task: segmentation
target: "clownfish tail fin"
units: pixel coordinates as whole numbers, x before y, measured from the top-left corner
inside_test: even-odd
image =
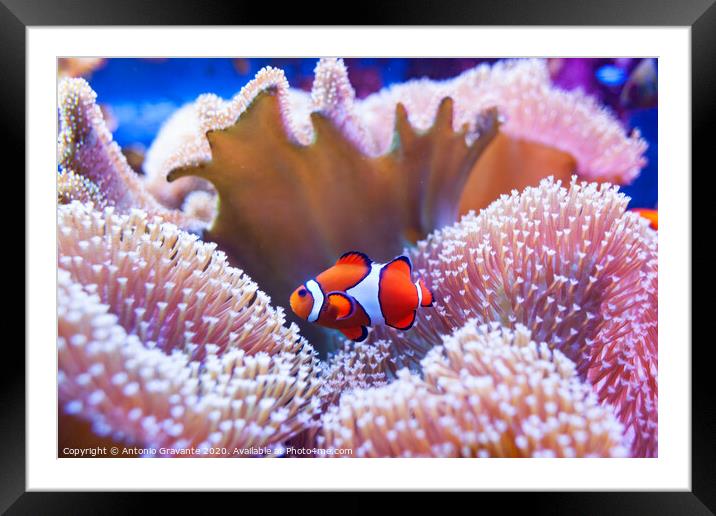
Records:
[[[431,292],[425,285],[422,279],[419,279],[417,283],[419,288],[421,292],[421,297],[420,306],[425,307],[429,307],[433,305],[433,297]]]

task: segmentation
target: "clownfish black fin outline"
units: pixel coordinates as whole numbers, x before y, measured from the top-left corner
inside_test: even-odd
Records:
[[[383,266],[382,274],[383,270],[387,270],[392,269],[405,273],[410,277],[412,273],[412,263],[409,257],[405,255],[402,255],[395,258]]]
[[[369,270],[373,262],[366,254],[358,251],[350,251],[343,254],[337,261],[335,265],[361,265],[367,267]]]

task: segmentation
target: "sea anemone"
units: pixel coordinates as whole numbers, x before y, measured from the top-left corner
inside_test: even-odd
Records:
[[[186,153],[190,155],[210,154],[206,139],[203,134],[196,103],[188,103],[177,110],[164,122],[148,150],[142,167],[145,174],[145,185],[148,191],[163,205],[175,209],[180,207],[189,193],[196,191],[203,191],[215,193],[210,183],[203,179],[196,177],[186,177],[178,179],[170,183],[165,178],[171,169],[178,153]]]
[[[385,327],[376,329],[371,335],[373,340],[386,339],[392,343],[391,360],[385,362],[393,369],[416,362],[432,347],[441,343],[441,336],[450,333],[473,316],[484,322],[497,321],[510,328],[519,323],[529,328],[535,340],[547,342],[575,362],[582,378],[593,382],[601,400],[614,404],[621,420],[633,435],[635,453],[649,456],[656,453],[657,343],[657,235],[638,214],[626,212],[628,198],[611,185],[579,182],[574,177],[567,189],[551,178],[542,181],[539,186],[503,196],[478,215],[469,212],[459,223],[436,232],[409,252],[415,269],[433,291],[436,307],[432,310],[419,310],[417,324],[408,334]]]
[[[57,198],[58,204],[68,204],[74,200],[85,203],[91,202],[96,208],[101,209],[108,205],[107,201],[98,186],[86,177],[75,173],[70,170],[62,170],[57,176]]]
[[[80,176],[95,185],[105,202],[123,212],[128,211],[133,208],[139,208],[151,214],[155,214],[186,229],[200,230],[205,224],[200,221],[192,219],[180,211],[165,208],[146,190],[142,180],[131,168],[120,148],[113,140],[110,132],[105,123],[102,112],[96,101],[96,94],[84,79],[63,79],[58,86],[59,124],[58,149],[58,161],[61,177],[64,172]],[[82,194],[71,199],[81,201],[86,200]],[[61,188],[63,179],[59,177]]]
[[[587,379],[594,385],[600,399],[617,407],[617,416],[626,425],[633,439],[632,452],[637,457],[657,456],[658,434],[658,369],[657,365],[658,323],[658,268],[656,252],[650,253],[639,274],[641,280],[640,291],[627,289],[612,297],[605,316],[605,321],[593,341],[586,341],[592,352],[582,352],[583,361],[582,371],[586,371]]]
[[[88,76],[92,74],[92,72],[100,68],[106,63],[106,59],[102,58],[75,57],[73,58],[58,58],[58,77],[75,77]]]
[[[283,310],[270,307],[268,297],[241,271],[228,266],[224,254],[171,224],[138,210],[119,215],[112,207],[100,212],[87,205],[75,202],[58,208],[59,274],[58,306],[59,326],[59,397],[64,411],[92,422],[93,431],[119,441],[177,450],[190,448],[223,447],[230,456],[234,449],[280,444],[310,426],[318,409],[319,367],[314,351],[293,325],[285,327]]]
[[[461,213],[483,208],[503,193],[536,185],[541,178],[552,175],[565,180],[575,171],[584,179],[628,183],[638,175],[645,162],[644,154],[647,145],[636,130],[628,137],[619,121],[594,99],[578,91],[564,91],[552,85],[546,60],[501,60],[493,65],[483,64],[447,81],[415,80],[392,86],[366,98],[356,106],[357,115],[364,123],[370,139],[369,146],[374,153],[380,153],[390,145],[396,104],[400,103],[406,107],[409,122],[419,131],[426,128],[441,99],[449,97],[455,101],[454,127],[473,123],[476,114],[487,107],[496,106],[504,120],[498,135],[476,163],[465,186],[461,204]]]
[[[435,347],[422,361],[424,380],[404,369],[398,372],[398,379],[384,387],[358,389],[344,394],[338,403],[325,414],[320,442],[328,448],[350,448],[359,457],[409,457],[424,456],[451,457],[600,457],[624,456],[628,453],[622,427],[608,408],[599,404],[590,386],[579,379],[573,363],[550,345],[531,341],[529,330],[518,324],[513,331],[496,325],[479,325],[472,319],[453,334],[444,338],[442,347]]]
[[[342,60],[324,58],[317,63],[311,96],[290,88],[282,71],[266,67],[229,102],[207,94],[179,113],[158,138],[156,155],[148,165],[153,189],[172,206],[179,206],[190,189],[201,183],[186,183],[175,191],[161,183],[164,176],[171,182],[191,177],[209,181],[219,194],[219,212],[206,237],[219,245],[275,298],[285,299],[296,285],[329,266],[347,249],[359,249],[380,260],[392,258],[405,243],[414,243],[434,230],[456,221],[459,212],[483,208],[503,193],[535,184],[549,173],[565,180],[574,172],[591,179],[631,181],[643,166],[646,143],[635,133],[629,138],[618,121],[586,95],[553,88],[544,60],[519,60],[479,66],[447,81],[416,80],[393,86],[361,100],[356,99]],[[505,127],[497,127],[494,106],[498,109]]]
[[[390,379],[386,372],[385,362],[389,357],[388,343],[384,341],[379,341],[372,344],[358,342],[352,343],[344,343],[343,347],[331,354],[323,366],[322,381],[320,395],[324,409],[336,403],[342,394],[357,389],[386,385]]]
[[[356,98],[342,59],[320,59],[311,93],[290,88],[282,70],[266,67],[230,101],[208,93],[180,110],[165,124],[143,160],[144,176],[135,172],[113,139],[94,93],[84,79],[64,79],[59,82],[58,191],[58,330],[60,433],[90,424],[92,436],[72,435],[72,443],[118,442],[165,449],[159,456],[190,449],[223,448],[222,454],[290,444],[353,449],[358,456],[657,456],[657,235],[638,214],[625,212],[628,200],[611,182],[630,182],[640,173],[646,144],[635,131],[629,136],[614,116],[581,92],[564,92],[551,84],[545,60],[517,60],[481,65],[445,82],[422,79],[392,86],[361,100]],[[372,329],[367,342],[343,345],[323,362],[269,296],[281,305],[297,285],[328,267],[346,250],[357,249],[383,262],[406,248],[416,270],[434,294],[435,306],[418,310],[416,325],[407,333],[383,326]]]
[[[318,392],[318,397],[320,401],[320,410],[314,417],[316,422],[288,443],[290,447],[300,448],[304,451],[301,456],[315,456],[305,451],[319,447],[320,417],[330,407],[336,405],[342,395],[357,389],[363,389],[385,385],[393,378],[386,373],[386,367],[384,363],[389,357],[389,344],[383,340],[375,343],[369,344],[359,342],[351,343],[345,342],[342,347],[330,354],[327,360],[321,362],[321,386]]]
[[[218,215],[204,236],[217,243],[276,299],[287,299],[294,286],[333,263],[346,249],[360,249],[372,255],[388,257],[433,229],[456,219],[458,200],[472,165],[497,131],[496,111],[488,109],[469,126],[454,130],[452,100],[443,99],[428,131],[416,131],[408,122],[404,107],[396,107],[395,144],[389,153],[374,157],[367,153],[361,123],[353,114],[354,97],[342,60],[321,60],[318,65],[310,105],[305,95],[292,93],[282,71],[266,67],[233,99],[225,102],[213,95],[204,95],[196,102],[201,138],[190,145],[182,145],[168,161],[169,181],[190,175],[208,179],[219,193]]]

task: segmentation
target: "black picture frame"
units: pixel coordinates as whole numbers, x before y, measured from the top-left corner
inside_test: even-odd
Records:
[[[68,25],[277,25],[302,23],[314,25],[524,25],[691,26],[692,130],[692,167],[713,174],[713,161],[707,164],[707,154],[713,145],[706,133],[716,116],[716,0],[522,0],[489,0],[454,2],[415,0],[411,2],[363,2],[333,10],[297,3],[276,5],[267,3],[208,0],[114,0],[0,0],[0,60],[3,72],[0,100],[2,141],[13,154],[24,157],[26,96],[25,91],[26,27],[31,26]],[[511,508],[515,502],[528,505],[531,512],[559,514],[712,514],[716,511],[716,410],[713,400],[713,373],[708,351],[714,337],[679,344],[692,347],[692,491],[684,492],[509,493]],[[147,496],[161,502],[167,512],[180,503],[183,509],[192,507],[183,494],[130,495],[123,493],[53,493],[25,492],[25,350],[8,338],[4,344],[4,370],[1,376],[0,407],[2,414],[0,457],[0,510],[9,514],[90,514],[125,513],[147,509]],[[713,212],[704,213],[714,201],[706,198],[709,188],[698,187],[692,200],[694,229],[714,220]],[[372,510],[373,502],[355,493],[335,509],[352,512]],[[286,503],[319,507],[310,512],[323,512],[313,494],[297,493]],[[691,304],[696,321],[709,319],[705,310],[714,304],[709,297],[705,302]],[[692,266],[704,271],[709,253],[692,253]],[[402,512],[423,503],[421,496],[413,496],[403,504]],[[705,287],[712,285],[713,272],[700,276]],[[711,240],[693,237],[703,234],[692,232],[694,243]],[[505,495],[480,493],[482,499]],[[354,8],[350,18],[338,13]],[[17,165],[24,168],[24,159]],[[272,507],[278,500],[272,497]]]

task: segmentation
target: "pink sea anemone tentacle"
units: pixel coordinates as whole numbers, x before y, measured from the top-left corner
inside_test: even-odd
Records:
[[[278,445],[312,425],[318,410],[319,365],[314,351],[293,325],[286,327],[283,310],[271,308],[269,298],[241,271],[228,266],[223,254],[172,224],[150,218],[139,209],[123,215],[110,208],[100,212],[77,202],[59,208],[59,395],[63,411],[92,422],[94,431],[121,441],[176,450],[210,446],[227,448],[230,457],[234,449]]]
[[[532,141],[556,148],[573,156],[576,161],[576,171],[585,179],[628,183],[636,177],[645,163],[644,153],[647,146],[637,130],[628,136],[620,122],[594,99],[578,91],[564,91],[552,85],[546,61],[535,59],[502,60],[492,65],[484,64],[469,70],[452,79],[437,81],[421,79],[395,85],[369,96],[357,103],[356,110],[364,122],[367,134],[371,135],[375,152],[380,152],[390,145],[390,131],[395,104],[400,103],[406,106],[410,122],[417,128],[425,127],[437,109],[440,99],[449,96],[455,100],[454,127],[474,124],[474,117],[488,106],[496,106],[505,120],[500,131],[511,138]]]
[[[209,152],[205,140],[200,133],[200,126],[196,103],[192,102],[181,107],[172,114],[162,125],[147,152],[142,167],[145,177],[144,182],[147,189],[157,200],[165,206],[172,208],[179,208],[191,192],[202,191],[215,194],[214,189],[209,182],[199,178],[183,178],[171,183],[167,181],[166,176],[169,170],[171,156],[179,149],[189,153],[196,153]]]
[[[159,204],[156,200],[145,188],[143,182],[131,168],[112,136],[106,125],[100,108],[96,102],[96,94],[84,79],[63,79],[58,86],[59,127],[58,146],[58,161],[60,168],[81,176],[95,184],[107,202],[125,212],[133,208],[140,208],[152,214],[160,215],[166,220],[190,230],[200,230],[206,225],[202,222],[192,219],[180,211],[168,209]]]
[[[96,209],[102,209],[110,204],[109,203],[100,189],[96,184],[86,177],[75,173],[71,170],[63,170],[57,176],[57,199],[59,204],[67,204],[75,200],[85,203],[92,203]]]
[[[590,386],[579,379],[574,364],[561,353],[547,344],[532,341],[529,331],[520,325],[511,331],[497,324],[480,326],[472,319],[462,328],[443,339],[443,345],[435,348],[421,361],[424,380],[404,369],[398,372],[398,379],[386,386],[352,390],[344,394],[337,405],[329,409],[324,416],[320,443],[329,448],[349,448],[359,457],[451,457],[561,457],[626,456],[628,449],[622,426],[608,407],[600,405]]]
[[[362,120],[370,151],[375,154],[383,153],[391,144],[391,129],[395,116],[395,105],[405,105],[410,123],[418,129],[428,126],[442,98],[449,97],[455,101],[453,126],[473,128],[479,112],[488,107],[496,107],[503,119],[499,134],[474,166],[464,189],[460,205],[461,213],[484,208],[503,193],[536,185],[544,177],[552,174],[565,181],[575,172],[583,179],[630,184],[646,163],[644,156],[647,146],[637,130],[628,135],[619,120],[594,99],[578,91],[564,91],[552,85],[546,61],[534,59],[502,60],[492,65],[484,64],[464,72],[455,78],[439,81],[421,79],[391,86],[355,103],[356,116]]]
[[[409,252],[415,269],[432,289],[435,301],[434,310],[419,310],[417,323],[409,334],[383,327],[376,329],[369,339],[389,339],[393,344],[392,361],[387,362],[393,370],[418,361],[432,347],[440,344],[442,335],[450,333],[473,316],[484,322],[497,321],[509,327],[519,323],[530,329],[534,339],[548,342],[575,362],[582,378],[593,382],[601,400],[613,404],[625,426],[634,435],[633,450],[635,454],[650,456],[656,454],[657,346],[657,254],[656,233],[638,215],[625,212],[628,198],[611,185],[577,182],[575,177],[567,189],[551,179],[543,180],[540,186],[504,196],[477,215],[470,213],[459,222],[434,233]]]

